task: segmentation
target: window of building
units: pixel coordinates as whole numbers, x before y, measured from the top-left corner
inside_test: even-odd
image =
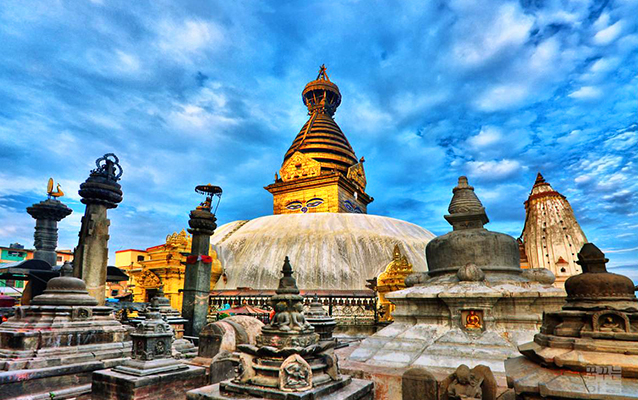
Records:
[[[57,256],[57,262],[61,262],[62,260],[62,256]]]
[[[111,296],[114,297],[118,295],[119,291],[120,290],[111,290]]]
[[[137,261],[139,262],[144,261],[144,256],[142,255],[138,255],[137,257]]]

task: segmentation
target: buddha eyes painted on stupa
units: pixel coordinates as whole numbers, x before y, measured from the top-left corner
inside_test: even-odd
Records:
[[[322,204],[323,204],[324,200],[320,198],[313,198],[305,202],[299,201],[294,201],[287,204],[286,208],[293,211],[299,210],[305,214],[308,210],[308,209],[317,207]]]
[[[344,203],[344,205],[347,211],[354,213],[363,213],[363,212],[360,207],[356,205],[356,204],[349,200],[345,200]]]

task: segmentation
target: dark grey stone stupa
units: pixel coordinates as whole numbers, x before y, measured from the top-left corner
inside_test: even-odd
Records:
[[[97,300],[89,295],[83,281],[70,276],[73,267],[67,262],[61,269],[62,276],[50,280],[44,293],[32,299],[31,305],[16,308],[16,315],[0,325],[0,394],[3,399],[41,394],[66,395],[81,395],[90,392],[91,375],[94,371],[118,365],[130,356],[131,346],[126,328],[113,317],[111,308],[97,305]]]
[[[279,282],[279,286],[270,302],[276,312],[270,324],[263,327],[255,345],[238,345],[240,361],[239,373],[236,378],[189,392],[188,399],[221,399],[254,398],[285,399],[321,399],[328,395],[330,399],[350,399],[354,400],[371,398],[373,384],[367,381],[359,380],[340,374],[334,349],[335,341],[319,341],[319,336],[303,315],[303,299],[297,287],[290,262],[286,256],[282,272],[283,276]]]

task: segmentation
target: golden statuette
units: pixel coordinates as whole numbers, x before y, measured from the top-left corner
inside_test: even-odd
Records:
[[[61,188],[60,184],[57,184],[55,191],[53,189],[54,185],[54,181],[51,177],[48,182],[47,189],[47,193],[49,197],[49,198],[53,197],[55,198],[64,196],[64,193]]]
[[[478,316],[474,310],[471,310],[467,316],[466,317],[466,322],[465,327],[468,329],[480,329],[482,328],[481,321],[480,317]]]

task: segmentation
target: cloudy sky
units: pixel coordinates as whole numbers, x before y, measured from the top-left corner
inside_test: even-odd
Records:
[[[586,1],[505,1],[487,0],[412,2],[345,1],[277,2],[233,1],[2,1],[0,14],[0,245],[18,242],[31,246],[34,221],[25,213],[26,206],[43,199],[48,177],[60,182],[74,213],[60,224],[60,248],[74,248],[83,208],[76,191],[100,155],[114,151],[122,161],[124,202],[112,212],[110,252],[128,248],[144,248],[163,243],[165,236],[186,226],[188,212],[201,200],[192,187],[210,182],[225,188],[218,214],[221,223],[272,214],[272,196],[262,188],[271,182],[290,144],[308,116],[300,95],[305,84],[316,77],[318,66],[325,62],[332,80],[338,84],[344,98],[335,118],[359,156],[365,156],[369,194],[375,198],[368,212],[408,220],[441,235],[450,229],[443,218],[458,176],[466,174],[486,206],[492,229],[519,236],[524,220],[524,202],[539,170],[558,191],[567,196],[589,240],[605,250],[613,268],[638,280],[638,26],[638,0]]]

